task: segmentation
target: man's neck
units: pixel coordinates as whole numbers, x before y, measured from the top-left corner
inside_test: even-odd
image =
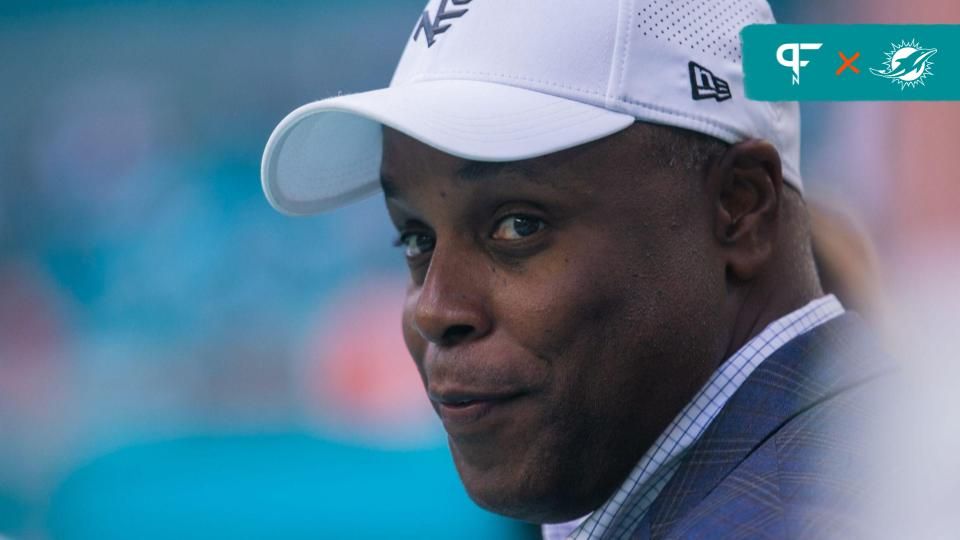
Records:
[[[721,360],[728,358],[771,323],[787,314],[800,308],[824,294],[817,278],[805,279],[801,277],[795,280],[786,278],[777,279],[778,283],[756,283],[748,288],[742,298],[735,317],[735,322],[725,351]],[[784,289],[786,283],[793,285],[790,290]]]

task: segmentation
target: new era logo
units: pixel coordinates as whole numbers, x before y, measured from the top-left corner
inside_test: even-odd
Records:
[[[412,40],[417,41],[421,31],[426,37],[428,49],[435,43],[437,35],[445,32],[450,28],[450,24],[443,24],[446,20],[458,18],[467,13],[468,9],[460,9],[447,11],[447,5],[449,1],[455,6],[459,6],[469,4],[472,0],[445,0],[441,0],[435,17],[432,21],[429,10],[425,10],[417,27]]]
[[[732,97],[728,83],[716,76],[709,70],[691,61],[688,65],[692,91],[692,98],[695,100],[700,100],[713,98],[719,102],[729,99]]]

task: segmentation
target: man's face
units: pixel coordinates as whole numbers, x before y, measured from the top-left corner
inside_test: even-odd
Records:
[[[443,153],[392,130],[385,128],[383,174],[387,207],[400,236],[411,272],[403,318],[404,337],[432,403],[444,423],[455,463],[469,494],[479,505],[498,513],[534,522],[555,522],[577,517],[597,508],[610,497],[651,443],[703,383],[722,356],[725,329],[721,326],[726,276],[711,229],[713,209],[697,177],[661,166],[669,156],[656,155],[652,126],[639,124],[607,139],[556,154],[507,165],[469,162]]]

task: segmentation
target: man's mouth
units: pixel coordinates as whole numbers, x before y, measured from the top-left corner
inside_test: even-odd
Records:
[[[512,393],[508,394],[449,394],[441,396],[430,395],[448,432],[476,424],[482,420],[491,417],[523,396],[521,393]]]

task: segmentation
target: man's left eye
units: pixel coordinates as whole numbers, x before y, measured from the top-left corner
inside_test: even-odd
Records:
[[[518,215],[511,215],[500,221],[492,237],[497,240],[518,240],[532,235],[538,232],[544,228],[546,224],[541,220],[534,217]]]

